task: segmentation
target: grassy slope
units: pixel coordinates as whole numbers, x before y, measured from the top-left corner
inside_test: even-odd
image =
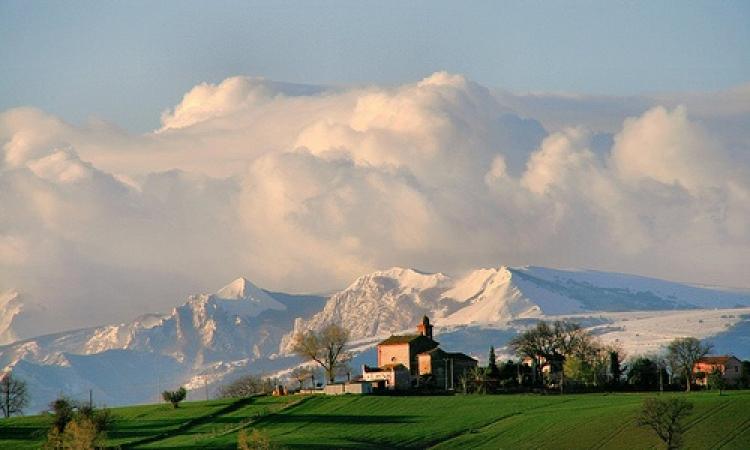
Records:
[[[361,396],[319,397],[302,399],[261,397],[251,399],[185,403],[176,411],[165,405],[150,405],[115,409],[116,423],[109,435],[111,443],[126,448],[236,448],[237,427],[259,427],[269,434],[273,441],[287,447],[324,448],[360,447],[515,448],[604,448],[621,449],[658,448],[658,442],[649,430],[635,426],[634,418],[645,395],[639,394],[589,395],[554,396],[515,395],[507,396],[403,397],[365,397]],[[750,391],[726,393],[723,397],[713,393],[695,393],[688,396],[695,405],[694,413],[687,419],[686,448],[711,448],[750,449]],[[0,448],[39,448],[50,419],[40,416],[0,420]]]

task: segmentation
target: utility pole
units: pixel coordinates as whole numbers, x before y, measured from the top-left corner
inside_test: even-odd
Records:
[[[93,389],[89,389],[89,407],[92,411],[93,409]]]
[[[209,399],[209,394],[207,382],[207,379],[204,375],[204,385],[206,401],[210,400]]]
[[[657,366],[658,375],[659,383],[659,390],[661,394],[663,391],[663,377],[662,373],[663,373],[661,360],[656,360],[658,361]]]
[[[451,377],[450,376],[451,384],[451,390],[455,390],[454,379],[455,381],[454,374],[454,360],[452,359],[450,359]]]
[[[446,359],[444,360],[445,364],[445,372],[444,370],[445,376],[445,389],[447,392],[448,388],[448,359]]]

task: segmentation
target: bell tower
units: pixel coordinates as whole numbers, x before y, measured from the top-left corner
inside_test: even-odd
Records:
[[[422,317],[422,322],[417,326],[417,330],[419,334],[433,340],[433,326],[430,324],[429,319],[426,315]]]

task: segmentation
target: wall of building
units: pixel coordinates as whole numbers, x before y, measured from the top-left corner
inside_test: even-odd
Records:
[[[409,349],[409,344],[396,344],[394,345],[384,345],[378,346],[378,366],[382,367],[388,364],[397,363],[401,363],[409,369],[412,367]]]

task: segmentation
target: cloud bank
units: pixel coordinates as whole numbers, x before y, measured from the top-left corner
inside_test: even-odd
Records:
[[[531,264],[616,270],[686,281],[749,287],[746,270],[750,248],[750,111],[750,90],[743,88],[727,93],[625,99],[494,92],[459,75],[439,72],[415,83],[392,87],[324,88],[277,83],[258,78],[234,77],[217,84],[199,84],[162,115],[160,128],[143,135],[132,135],[111,124],[93,121],[78,127],[37,109],[19,108],[0,113],[0,291],[15,289],[55,314],[44,326],[52,329],[89,325],[171,307],[179,296],[216,287],[241,274],[265,287],[295,292],[335,290],[366,271],[396,265],[457,273],[479,266]]]

